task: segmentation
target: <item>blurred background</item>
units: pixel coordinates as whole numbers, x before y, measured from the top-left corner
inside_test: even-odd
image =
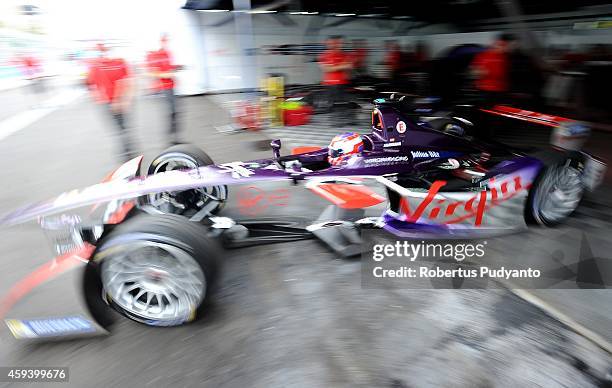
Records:
[[[353,1],[291,0],[113,0],[97,1],[57,0],[3,0],[0,4],[0,161],[4,185],[0,194],[0,212],[98,182],[120,162],[144,152],[145,163],[172,143],[190,142],[204,148],[217,163],[270,157],[269,139],[281,138],[285,147],[327,145],[333,136],[344,131],[369,132],[373,98],[395,92],[415,98],[427,97],[439,112],[457,104],[510,105],[522,109],[581,120],[591,131],[584,149],[610,161],[612,150],[612,5],[602,1],[495,0]],[[74,386],[296,386],[481,387],[526,386],[611,387],[612,295],[606,290],[535,290],[522,299],[509,290],[365,290],[361,288],[359,263],[341,262],[311,240],[286,246],[259,247],[228,253],[228,266],[218,304],[205,322],[170,330],[157,330],[123,320],[115,334],[105,339],[34,345],[6,342],[0,348],[0,365],[69,365]],[[529,234],[532,243],[589,235],[590,256],[609,257],[612,210],[610,171],[600,191],[585,200],[574,218],[557,229]],[[0,294],[52,256],[34,224],[1,233],[3,252],[0,264]],[[552,128],[526,124],[495,127],[494,138],[513,145],[548,146]],[[300,208],[291,204],[282,210],[289,214]],[[58,288],[71,293],[70,284]],[[62,295],[48,297],[61,303]],[[524,235],[512,241],[524,244]]]

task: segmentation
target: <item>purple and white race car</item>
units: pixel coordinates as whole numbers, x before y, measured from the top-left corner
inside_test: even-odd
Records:
[[[359,231],[365,228],[383,229],[400,238],[469,237],[503,233],[532,224],[553,225],[563,221],[577,208],[585,190],[594,190],[604,175],[605,164],[595,157],[560,143],[584,136],[584,126],[571,120],[498,106],[481,112],[555,127],[556,147],[530,154],[472,136],[476,124],[460,115],[426,116],[422,107],[408,109],[394,98],[375,100],[370,133],[364,136],[352,133],[337,135],[326,148],[302,147],[282,157],[280,140],[272,140],[272,159],[217,164],[203,151],[192,145],[177,145],[157,155],[144,174],[140,174],[142,155],[122,165],[101,183],[79,190],[69,191],[52,200],[28,206],[0,218],[0,224],[11,225],[35,219],[52,236],[58,256],[16,284],[2,300],[0,314],[16,338],[68,336],[105,332],[111,323],[114,310],[135,321],[154,326],[177,326],[196,319],[205,307],[224,248],[236,247],[317,237],[342,257],[360,254]],[[301,186],[331,203],[303,225],[272,213],[258,220],[252,218],[276,203],[280,212],[294,189],[306,193]],[[67,294],[61,306],[49,307],[43,287],[73,287],[74,281],[82,289]],[[77,210],[86,207],[90,215],[100,211],[100,218],[87,221]],[[235,202],[247,219],[233,215],[231,195],[238,197]],[[266,187],[276,185],[272,192]]]

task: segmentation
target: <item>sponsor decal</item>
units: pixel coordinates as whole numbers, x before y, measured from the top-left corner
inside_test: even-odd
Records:
[[[274,164],[271,164],[263,168],[265,170],[269,170],[278,171],[282,170],[278,165]]]
[[[407,156],[393,156],[391,157],[379,157],[375,158],[365,159],[365,163],[368,164],[389,164],[407,162],[411,159]]]
[[[93,323],[85,318],[78,316],[71,316],[67,317],[48,318],[29,320],[8,319],[5,321],[9,329],[15,338],[32,338],[62,336],[92,332],[96,331],[95,330]]]
[[[240,189],[237,194],[238,206],[240,213],[251,216],[257,215],[263,213],[271,206],[287,206],[289,198],[289,191],[286,189],[277,189],[270,192],[267,192],[255,186],[247,186]]]
[[[440,153],[436,151],[411,151],[411,154],[413,158],[438,158],[440,157]]]
[[[480,109],[481,111],[493,114],[516,119],[552,127],[556,127],[565,122],[571,122],[572,120],[567,118],[540,113],[532,111],[514,108],[507,106],[498,105],[490,109]]]
[[[385,143],[383,146],[383,148],[392,147],[401,146],[401,142],[392,142],[390,143]]]
[[[401,134],[405,132],[407,127],[406,128],[406,124],[404,121],[400,121],[396,124],[396,128],[397,132]]]
[[[499,185],[499,189],[495,187],[475,193],[473,196],[465,200],[436,199],[436,196],[447,183],[446,181],[435,181],[431,186],[427,193],[426,197],[411,210],[407,197],[402,197],[400,201],[399,208],[400,215],[406,222],[416,223],[421,217],[439,224],[453,224],[473,219],[475,227],[481,225],[486,211],[514,197],[523,191],[527,191],[531,186],[531,184],[524,184],[519,176],[510,177]],[[491,177],[490,184],[494,183],[495,179]]]
[[[238,161],[238,162],[227,163],[219,165],[220,171],[222,173],[230,173],[233,179],[240,179],[244,177],[248,177],[255,174],[255,172],[251,170],[242,162]]]

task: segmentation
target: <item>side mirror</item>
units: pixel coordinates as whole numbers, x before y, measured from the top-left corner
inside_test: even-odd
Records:
[[[279,139],[275,139],[270,142],[270,145],[272,149],[274,158],[276,159],[280,158],[281,140]]]

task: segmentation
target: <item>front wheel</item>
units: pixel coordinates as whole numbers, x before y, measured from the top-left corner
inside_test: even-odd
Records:
[[[93,261],[98,267],[102,296],[107,304],[123,315],[135,321],[153,326],[177,326],[195,319],[201,314],[205,301],[210,294],[211,286],[216,272],[219,250],[215,244],[206,237],[206,227],[176,215],[160,215],[154,216],[141,214],[120,225],[101,241],[93,257]]]
[[[211,214],[219,212],[223,207],[228,195],[227,186],[222,185],[218,186],[210,186],[175,192],[165,192],[150,194],[145,198],[145,204],[152,206],[162,213],[169,214],[181,214],[189,217],[202,210]],[[174,170],[181,170],[194,169],[215,164],[213,160],[202,150],[194,145],[186,144],[179,144],[166,149],[153,160],[148,170],[148,175],[156,174]]]
[[[561,162],[554,163],[544,168],[534,183],[527,200],[526,213],[527,222],[550,226],[558,224],[562,222],[574,212],[578,206],[584,194],[584,186],[582,182],[582,173],[583,169],[582,164],[579,160],[572,158],[568,158]]]

